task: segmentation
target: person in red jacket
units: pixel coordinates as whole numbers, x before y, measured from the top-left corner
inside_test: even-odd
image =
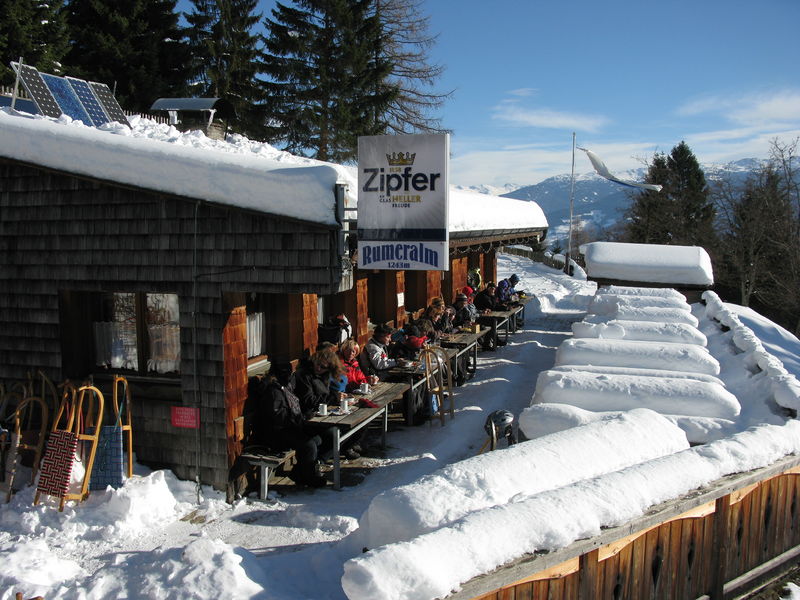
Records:
[[[373,375],[366,375],[359,364],[358,358],[360,351],[360,347],[357,341],[353,338],[348,338],[341,345],[339,352],[342,362],[346,370],[347,381],[346,390],[351,391],[357,388],[363,383],[367,383],[374,386],[378,381],[378,377]]]

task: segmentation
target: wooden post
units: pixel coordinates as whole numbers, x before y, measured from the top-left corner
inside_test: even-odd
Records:
[[[723,600],[724,594],[724,585],[726,581],[726,574],[728,559],[728,552],[730,544],[730,516],[731,512],[730,495],[726,495],[716,500],[714,518],[714,538],[713,547],[716,551],[712,554],[711,569],[712,574],[711,587],[708,594],[711,600]]]
[[[596,593],[597,589],[598,564],[599,550],[596,549],[580,556],[579,561],[579,594],[578,598],[581,600],[593,600],[597,597]]]

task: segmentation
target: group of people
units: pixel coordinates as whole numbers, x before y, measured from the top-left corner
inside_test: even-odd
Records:
[[[474,322],[483,311],[501,309],[505,301],[511,302],[518,277],[514,275],[497,287],[490,281],[477,295],[472,287],[466,286],[459,291],[451,306],[446,306],[442,298],[434,298],[420,317],[398,331],[382,323],[375,327],[371,337],[362,350],[356,338],[348,337],[338,345],[327,341],[321,343],[314,353],[299,362],[296,371],[288,360],[273,360],[267,377],[251,377],[248,384],[248,398],[244,413],[249,420],[246,446],[262,446],[272,450],[295,449],[296,464],[288,475],[299,485],[319,488],[327,483],[320,470],[320,456],[333,448],[333,429],[308,422],[322,405],[338,405],[343,397],[363,384],[373,385],[390,377],[390,371],[402,359],[414,360],[426,343],[437,341],[442,334],[449,333]],[[346,459],[357,459],[361,453],[360,438],[341,448]],[[364,399],[365,406],[371,401]]]

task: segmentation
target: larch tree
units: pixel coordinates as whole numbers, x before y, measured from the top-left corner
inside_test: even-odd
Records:
[[[430,51],[436,41],[436,36],[429,33],[429,17],[423,14],[421,8],[422,0],[374,0],[374,9],[379,18],[382,30],[377,51],[392,66],[387,81],[397,89],[397,94],[381,116],[387,132],[400,134],[422,132],[435,133],[447,131],[441,127],[441,118],[436,114],[448,98],[452,96],[452,92],[440,92],[435,89],[436,82],[444,72],[444,66],[431,62]]]
[[[233,117],[228,124],[233,131],[261,140],[264,136],[264,95],[258,77],[262,65],[263,53],[263,38],[254,30],[263,16],[256,11],[258,0],[192,0],[193,10],[184,15],[189,25],[186,33],[192,56],[188,73],[192,95],[198,97],[204,96],[224,99],[233,110]]]
[[[278,2],[270,18],[265,19],[266,36],[265,74],[268,79],[264,84],[269,106],[268,134],[271,140],[282,143],[288,151],[330,161],[345,162],[356,158],[358,136],[383,134],[386,128],[381,117],[397,94],[397,89],[386,82],[391,66],[379,52],[381,24],[371,7],[371,0],[297,0],[293,6]]]
[[[178,15],[175,10],[176,0],[71,0],[67,7],[70,36],[70,49],[65,59],[65,69],[68,73],[109,85],[114,91],[122,107],[129,110],[147,111],[156,98],[185,95],[185,69],[188,59],[188,50],[182,39],[182,31],[178,24]]]
[[[10,85],[14,83],[15,75],[9,63],[23,59],[24,63],[33,66],[46,73],[61,74],[61,62],[68,50],[68,35],[63,0],[38,1],[26,0],[3,0],[0,4],[0,84]]]

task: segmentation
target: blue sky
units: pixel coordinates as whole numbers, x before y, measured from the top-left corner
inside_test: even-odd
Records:
[[[424,0],[423,7],[431,19],[431,32],[439,34],[431,59],[447,68],[437,88],[455,92],[442,109],[443,125],[452,130],[451,183],[462,185],[532,184],[554,174],[570,173],[573,130],[579,145],[595,151],[615,173],[643,165],[657,151],[667,152],[684,139],[702,163],[767,156],[769,140],[776,137],[789,141],[800,135],[800,0],[671,0],[659,2],[623,0],[568,2],[521,0]],[[580,151],[576,156],[576,172],[592,170],[587,158]],[[265,15],[275,5],[271,0],[259,3]]]

